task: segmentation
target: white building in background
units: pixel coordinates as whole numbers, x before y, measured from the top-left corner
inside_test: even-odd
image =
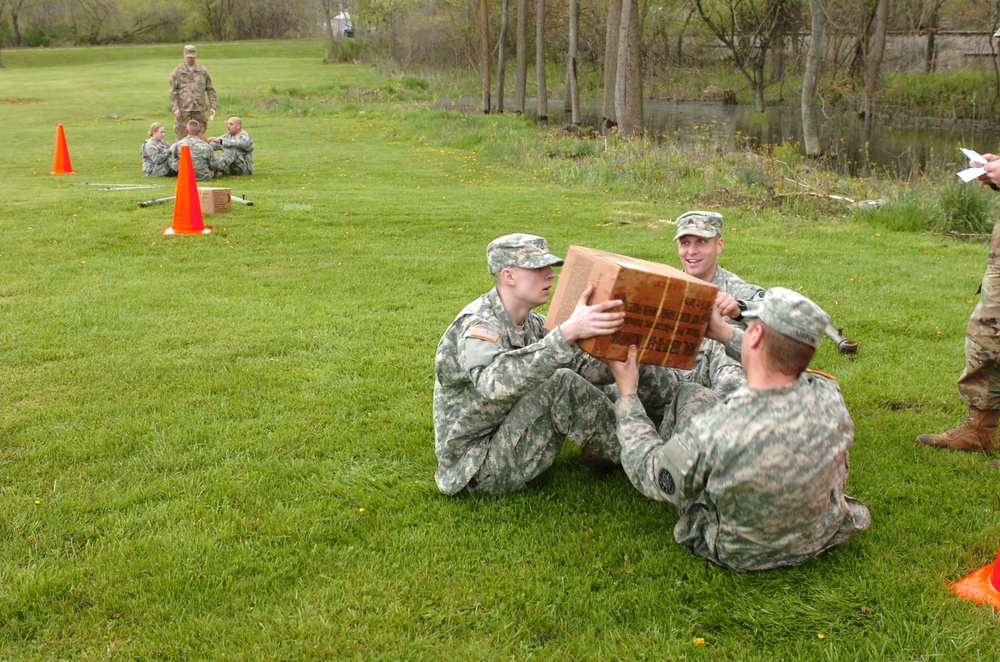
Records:
[[[328,34],[327,29],[332,26],[332,31],[335,36],[344,36],[353,37],[353,25],[350,14],[346,11],[342,11],[330,20],[330,25],[328,25],[326,20],[320,21],[325,34]]]

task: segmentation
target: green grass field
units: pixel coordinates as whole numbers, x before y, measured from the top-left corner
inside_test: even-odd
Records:
[[[221,101],[210,135],[224,131],[224,117],[238,113],[256,142],[255,175],[218,181],[256,205],[205,217],[213,235],[166,238],[172,205],[138,208],[140,200],[173,194],[174,181],[143,178],[139,148],[152,120],[168,122],[167,77],[180,58],[180,45],[5,52],[0,78],[0,232],[0,659],[385,659],[996,660],[998,613],[951,597],[947,584],[994,560],[1000,540],[1000,470],[987,468],[984,457],[917,448],[914,435],[948,428],[964,415],[953,384],[962,366],[964,330],[985,263],[987,245],[881,226],[877,212],[858,222],[831,204],[759,205],[738,197],[705,173],[733,161],[689,165],[682,181],[649,168],[642,187],[584,175],[603,157],[549,149],[556,140],[513,117],[464,116],[430,109],[419,80],[382,78],[365,65],[322,65],[323,43],[199,44],[199,61],[211,70]],[[797,288],[821,303],[861,346],[853,361],[825,341],[813,366],[838,376],[857,428],[848,492],[870,506],[874,525],[847,544],[799,568],[746,575],[721,570],[672,541],[676,512],[641,496],[621,473],[599,474],[582,466],[572,444],[528,491],[504,498],[440,496],[435,487],[431,400],[434,350],[443,330],[462,306],[492,286],[485,267],[486,243],[513,230],[546,235],[556,253],[575,243],[677,265],[670,220],[689,208],[713,206],[716,192],[727,220],[723,265],[757,284]],[[50,176],[57,123],[64,123],[75,175]],[[161,190],[103,191],[86,183],[162,183]]]

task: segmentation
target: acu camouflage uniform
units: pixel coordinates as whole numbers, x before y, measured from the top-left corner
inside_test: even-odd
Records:
[[[169,100],[173,111],[180,110],[180,117],[175,117],[174,128],[177,138],[182,139],[186,134],[186,124],[191,118],[199,121],[203,129],[208,129],[207,109],[216,110],[217,96],[210,75],[206,68],[198,63],[190,67],[184,61],[173,70],[170,79]],[[189,53],[186,47],[185,54]]]
[[[189,136],[174,144],[171,150],[171,165],[176,172],[179,168],[180,151],[183,145],[189,146],[193,167],[197,181],[206,181],[211,180],[218,169],[218,164],[211,146],[199,137]]]
[[[142,146],[143,170],[147,177],[162,177],[176,175],[176,168],[171,168],[171,157],[170,146],[163,141],[158,141],[151,138],[144,142]]]
[[[233,175],[247,175],[253,173],[253,160],[252,155],[254,148],[253,140],[246,131],[240,130],[236,136],[226,134],[220,137],[223,153],[217,158],[218,170],[224,174]]]
[[[994,226],[990,242],[986,271],[981,284],[981,296],[967,326],[965,348],[966,366],[958,382],[959,395],[971,407],[982,410],[1000,410],[1000,220]]]
[[[496,288],[466,306],[446,331],[436,350],[433,412],[438,463],[435,480],[440,492],[451,496],[465,489],[493,493],[519,490],[553,463],[567,437],[577,444],[590,447],[606,459],[619,462],[620,448],[616,437],[613,404],[594,384],[611,380],[608,368],[564,339],[559,328],[546,334],[543,316],[531,311],[520,330],[509,318]],[[562,263],[550,254],[543,239],[529,235],[508,235],[490,244],[535,242],[535,248],[550,259],[539,266]],[[521,261],[516,264],[532,269],[537,262]],[[491,273],[499,272],[491,259]]]
[[[844,494],[854,427],[836,381],[805,371],[793,382],[778,388],[757,389],[744,385],[722,402],[711,392],[696,384],[682,384],[657,434],[635,394],[616,402],[622,464],[632,483],[647,497],[675,504],[681,517],[673,529],[675,539],[713,562],[740,572],[800,564],[870,527],[870,513],[864,504]],[[738,356],[744,330],[736,329],[726,348],[734,358]],[[816,345],[822,336],[821,329],[815,336]]]

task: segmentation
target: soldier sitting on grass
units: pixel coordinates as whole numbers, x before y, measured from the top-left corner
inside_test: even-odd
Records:
[[[774,288],[758,307],[743,312],[750,321],[745,331],[725,321],[718,307],[714,308],[708,335],[725,346],[728,355],[740,360],[748,381],[722,401],[703,385],[683,383],[665,415],[658,434],[636,395],[639,377],[634,346],[626,362],[608,362],[621,395],[615,406],[622,465],[636,489],[654,500],[671,502],[681,515],[674,529],[675,540],[719,565],[739,571],[761,570],[800,564],[870,527],[870,513],[864,504],[844,494],[855,427],[834,379],[806,370],[830,317],[809,299],[788,289]]]
[[[200,123],[196,120],[189,120],[186,125],[187,136],[171,146],[171,165],[175,171],[179,170],[180,148],[186,144],[189,148],[195,174],[197,181],[207,181],[212,179],[219,168],[218,162],[211,147],[201,136],[202,128]]]
[[[222,154],[217,157],[218,174],[229,175],[246,175],[253,174],[253,159],[254,143],[250,135],[244,130],[241,118],[233,116],[227,120],[227,135],[211,138],[208,143],[216,150],[222,150]]]
[[[518,490],[553,464],[567,438],[618,464],[620,449],[615,432],[615,417],[612,402],[593,383],[612,380],[607,368],[576,346],[577,340],[614,333],[626,316],[618,300],[588,305],[593,288],[588,286],[569,319],[547,334],[543,328],[544,318],[532,309],[546,304],[555,274],[552,268],[564,262],[550,253],[544,238],[525,234],[511,234],[492,241],[487,248],[487,262],[496,287],[465,307],[445,332],[436,350],[433,412],[438,468],[434,477],[440,491],[448,496],[467,491],[498,494]]]

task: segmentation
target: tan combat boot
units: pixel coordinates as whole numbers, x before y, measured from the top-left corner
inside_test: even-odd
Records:
[[[946,432],[939,434],[924,434],[917,437],[916,442],[922,445],[953,450],[976,452],[989,452],[996,451],[1000,446],[998,439],[998,418],[1000,418],[1000,410],[982,410],[970,407],[967,418],[961,424]]]

